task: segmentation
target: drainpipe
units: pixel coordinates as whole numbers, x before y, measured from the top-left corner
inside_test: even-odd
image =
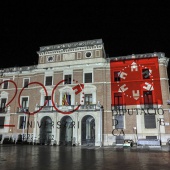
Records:
[[[98,101],[98,105],[100,108],[100,146],[101,148],[103,144],[102,135],[102,125],[103,127],[102,122],[102,117],[103,107],[100,103],[100,101]]]

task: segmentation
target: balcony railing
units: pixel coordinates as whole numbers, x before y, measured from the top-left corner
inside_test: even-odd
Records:
[[[56,109],[52,106],[43,106],[45,107],[42,106],[37,106],[37,110],[38,110],[42,107],[43,108],[39,111],[42,112],[54,112],[55,110]]]
[[[96,104],[92,104],[88,105],[80,105],[79,109],[77,110],[80,111],[95,111],[100,110],[100,106],[99,108]],[[60,105],[55,106],[59,109],[57,110],[68,112],[66,111],[71,111],[77,108],[79,106],[77,105],[70,105],[66,106]],[[54,107],[52,106],[45,106],[39,111],[42,112],[54,112],[56,111]],[[41,108],[43,106],[37,106],[37,110]]]
[[[81,105],[79,109],[80,110],[90,110],[88,111],[93,110],[100,110],[100,107],[95,104],[92,104],[88,105]]]
[[[111,110],[125,110],[126,109],[126,105],[125,104],[123,105],[116,105],[112,104],[111,106]]]
[[[17,113],[24,113],[29,111],[29,107],[19,108],[18,106],[17,111]]]

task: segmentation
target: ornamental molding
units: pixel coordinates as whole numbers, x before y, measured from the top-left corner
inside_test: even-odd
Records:
[[[68,49],[64,49],[49,51],[40,51],[36,53],[40,56],[49,55],[51,55],[60,54],[74,52],[80,52],[88,50],[91,50],[102,49],[103,45],[93,45],[95,46],[90,46],[80,47]]]

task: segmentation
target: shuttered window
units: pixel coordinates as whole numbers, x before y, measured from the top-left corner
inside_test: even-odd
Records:
[[[145,128],[149,128],[148,129],[152,128],[156,128],[156,125],[155,114],[147,114],[145,115],[144,116]]]
[[[0,117],[0,129],[3,129],[4,127],[5,117]]]
[[[84,82],[87,83],[92,83],[92,73],[85,73],[84,76]]]
[[[83,102],[87,105],[93,104],[92,103],[92,94],[85,94],[85,102]]]

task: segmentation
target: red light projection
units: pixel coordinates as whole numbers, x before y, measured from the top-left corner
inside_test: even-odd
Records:
[[[125,106],[132,105],[145,105],[162,104],[162,98],[160,82],[159,69],[158,58],[156,57],[152,57],[154,58],[143,58],[125,60],[117,61],[114,60],[110,61],[111,75],[111,87],[112,105],[116,106],[127,105]]]

